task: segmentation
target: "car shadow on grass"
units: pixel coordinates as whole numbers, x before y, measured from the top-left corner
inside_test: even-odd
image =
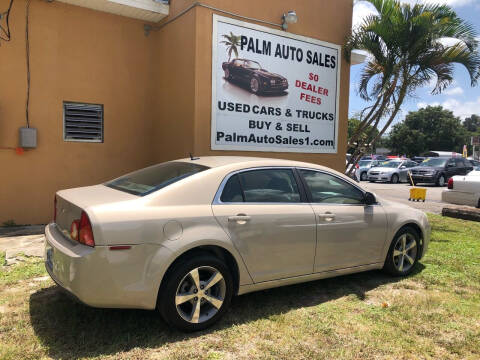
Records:
[[[30,317],[35,334],[46,348],[50,357],[57,359],[72,359],[113,354],[130,350],[134,348],[157,348],[165,344],[186,340],[210,333],[239,324],[247,323],[300,308],[318,305],[349,295],[354,295],[361,300],[365,299],[367,292],[382,285],[396,282],[403,279],[391,277],[379,271],[370,271],[362,273],[321,280],[251,293],[234,298],[230,309],[222,320],[211,328],[201,332],[190,334],[182,333],[171,328],[163,321],[156,311],[108,309],[95,309],[79,303],[65,294],[56,286],[43,289],[30,295]],[[426,267],[418,263],[411,277],[420,272]]]

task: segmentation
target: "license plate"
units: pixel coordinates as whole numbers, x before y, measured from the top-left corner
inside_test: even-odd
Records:
[[[53,269],[53,248],[48,248],[46,252],[46,260],[47,266],[51,269]]]

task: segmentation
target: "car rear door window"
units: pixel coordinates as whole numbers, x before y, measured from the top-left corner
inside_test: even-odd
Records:
[[[262,169],[243,172],[238,174],[238,178],[243,192],[244,201],[248,203],[297,203],[301,201],[300,192],[292,170],[290,169]]]
[[[227,203],[238,202],[243,202],[244,200],[243,193],[238,177],[238,175],[234,175],[228,180],[224,188],[220,199],[222,203],[223,202]]]
[[[356,187],[337,177],[321,172],[310,170],[302,170],[300,172],[305,180],[312,197],[312,202],[316,203],[335,204],[345,204],[356,205],[364,203],[364,193]]]

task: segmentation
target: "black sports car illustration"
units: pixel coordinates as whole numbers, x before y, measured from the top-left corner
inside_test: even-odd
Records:
[[[280,75],[272,73],[262,68],[258,62],[246,59],[235,59],[229,62],[224,62],[222,65],[225,75],[225,79],[229,81],[236,80],[248,86],[251,92],[255,94],[266,93],[282,92],[288,89],[288,82],[286,78]]]

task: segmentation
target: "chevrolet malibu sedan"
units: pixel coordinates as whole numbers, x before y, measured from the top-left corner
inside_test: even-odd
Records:
[[[344,175],[325,167],[308,163],[271,159],[239,157],[202,157],[165,162],[131,173],[100,185],[59,191],[55,197],[55,220],[46,227],[45,266],[52,279],[60,286],[84,303],[93,307],[156,309],[169,324],[185,331],[194,331],[206,328],[220,319],[227,309],[233,296],[275,287],[374,269],[382,269],[394,276],[408,276],[427,250],[430,236],[430,226],[423,212],[378,198]]]
[[[410,160],[389,160],[391,161],[384,162],[380,164],[375,167],[370,168],[367,173],[367,179],[371,182],[379,181],[384,182],[390,182],[394,184],[401,182],[408,182],[408,170],[418,165],[417,163]]]

